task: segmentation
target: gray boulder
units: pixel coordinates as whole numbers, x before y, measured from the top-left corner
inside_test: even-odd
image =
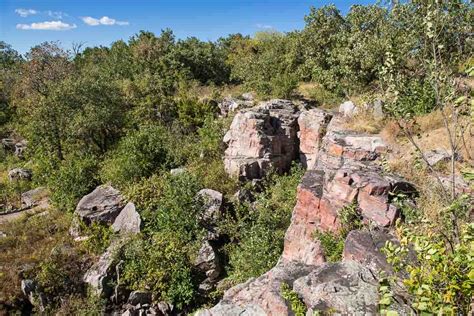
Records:
[[[120,240],[114,240],[111,244],[107,249],[100,257],[98,261],[87,271],[83,277],[83,281],[90,286],[93,291],[98,295],[104,295],[108,297],[112,294],[113,289],[109,285],[109,281],[113,280],[115,273],[116,254],[121,248],[124,243]]]
[[[442,162],[449,162],[451,159],[451,154],[447,151],[443,149],[437,149],[431,150],[424,153],[424,155],[428,162],[431,166],[435,166]],[[455,155],[455,159],[458,159],[457,155]]]
[[[379,283],[370,270],[355,262],[348,261],[343,263],[326,263],[312,271],[310,274],[299,279],[294,282],[293,287],[294,291],[301,297],[306,306],[314,312],[319,311],[323,312],[331,310],[344,315],[376,315],[378,311],[378,289]]]
[[[253,101],[255,99],[254,94],[255,93],[249,92],[245,93],[244,92],[241,96],[242,99],[246,101]]]
[[[346,117],[350,117],[356,114],[357,114],[358,110],[355,104],[351,101],[346,101],[339,106],[339,111],[342,115]]]
[[[223,196],[220,192],[210,189],[201,189],[197,194],[197,198],[201,200],[203,203],[202,207],[202,211],[199,216],[200,223],[210,224],[211,225],[216,223],[222,216],[223,200]]]
[[[96,188],[94,191],[89,194],[84,196],[79,202],[76,208],[75,213],[83,222],[89,225],[93,222],[97,222],[103,224],[112,224],[125,206],[125,202],[123,197],[118,190],[109,185],[103,185]]]
[[[393,236],[383,231],[353,230],[347,235],[344,246],[343,257],[343,261],[354,261],[358,262],[374,271],[383,271],[389,273],[393,272],[391,265],[387,261],[386,257],[381,250],[385,245],[387,241],[394,243],[398,243],[398,240]]]
[[[175,169],[171,169],[170,172],[171,175],[174,176],[180,175],[186,172],[186,168],[173,168]]]
[[[124,234],[135,234],[140,232],[141,219],[139,214],[136,210],[135,205],[130,201],[121,211],[117,217],[112,225],[113,232],[118,232]]]
[[[213,288],[217,281],[222,271],[222,266],[220,261],[216,250],[210,242],[206,240],[202,244],[195,262],[195,267],[200,271],[205,274],[206,278],[199,286],[199,289],[203,292],[209,292]]]
[[[40,312],[44,312],[46,304],[46,300],[43,294],[39,292],[38,287],[35,281],[29,279],[25,279],[21,281],[21,290],[23,294],[27,297],[29,302],[34,306],[39,309]]]
[[[151,292],[141,291],[134,291],[130,293],[127,303],[134,306],[140,304],[140,305],[147,304],[151,304],[152,300],[152,294]]]
[[[38,188],[30,190],[21,194],[21,196],[22,208],[30,208],[39,205],[46,197],[47,199],[47,189],[44,187],[38,187]]]
[[[9,170],[8,175],[8,177],[9,181],[13,181],[24,180],[30,181],[33,175],[31,170],[23,168],[16,168]]]

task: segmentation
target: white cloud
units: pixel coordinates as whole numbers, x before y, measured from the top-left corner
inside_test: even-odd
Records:
[[[63,19],[63,18],[68,16],[69,15],[65,13],[60,11],[53,11],[49,10],[44,12],[51,17],[58,19]]]
[[[65,23],[61,21],[46,21],[44,22],[35,23],[27,24],[18,24],[17,23],[16,28],[22,30],[46,30],[59,31],[63,31],[73,29],[77,27],[75,24],[71,24]]]
[[[90,17],[82,17],[83,22],[87,24],[87,25],[94,26],[100,25],[100,23],[99,19],[97,19]]]
[[[267,29],[273,29],[273,26],[264,24],[258,24],[256,25],[258,28]]]
[[[107,25],[107,26],[114,25],[121,25],[121,26],[125,25],[129,25],[129,22],[125,21],[118,21],[112,18],[105,16],[104,16],[100,18],[99,19],[91,17],[82,17],[83,22],[90,26]]]
[[[15,9],[15,13],[16,13],[22,17],[29,17],[27,16],[38,14],[38,11],[32,9],[28,9],[18,8],[20,9]]]

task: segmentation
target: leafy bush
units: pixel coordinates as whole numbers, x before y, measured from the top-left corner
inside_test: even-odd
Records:
[[[281,293],[283,298],[290,303],[291,309],[293,312],[295,316],[302,316],[306,315],[306,313],[307,309],[305,305],[298,296],[298,294],[293,291],[288,284],[282,282],[281,287]]]
[[[284,235],[290,223],[292,210],[296,201],[296,188],[302,175],[302,169],[295,165],[288,175],[279,176],[275,174],[269,175],[266,181],[267,190],[257,195],[254,206],[246,204],[238,206],[236,210],[235,219],[229,218],[222,229],[228,233],[233,241],[239,243],[231,244],[228,248],[229,263],[230,267],[229,279],[235,282],[242,282],[251,277],[257,277],[275,265],[283,249]]]
[[[278,98],[287,99],[292,97],[295,91],[298,86],[298,78],[293,74],[283,74],[273,78],[270,83],[271,87],[271,95]]]
[[[202,188],[197,178],[189,173],[180,174],[175,176],[166,173],[162,175],[155,175],[132,186],[127,189],[126,194],[128,198],[136,203],[137,208],[141,210],[145,223],[145,229],[147,232],[172,231],[183,240],[190,241],[197,238],[201,231],[196,219],[199,208],[194,199],[198,191]]]
[[[81,220],[80,224],[81,234],[85,236],[90,236],[82,242],[82,245],[87,252],[92,254],[99,255],[105,252],[105,251],[110,244],[113,233],[112,229],[108,226],[105,226],[99,223],[94,222],[89,226],[85,225]]]
[[[58,245],[51,250],[51,254],[43,261],[39,263],[39,270],[35,278],[38,283],[39,289],[46,296],[49,306],[58,306],[61,302],[60,300],[63,295],[67,293],[69,295],[76,294],[83,294],[84,288],[82,279],[84,259],[73,247],[66,247]]]
[[[171,147],[175,145],[169,131],[164,127],[156,126],[141,127],[138,131],[131,132],[120,141],[116,149],[112,151],[104,161],[100,173],[103,181],[112,183],[120,188],[123,188],[130,184],[139,180],[150,176],[161,168],[168,168],[177,165],[180,163],[173,155]]]
[[[344,248],[344,242],[345,240],[343,236],[337,233],[315,231],[315,237],[320,241],[323,252],[325,257],[328,262],[337,262],[342,259],[342,255]]]
[[[96,176],[98,168],[97,158],[93,156],[82,156],[78,157],[69,157],[62,161],[51,164],[48,160],[39,162],[38,172],[44,176],[38,181],[45,182],[51,193],[50,198],[54,205],[60,209],[69,211],[74,210],[80,198],[93,190],[98,184]]]
[[[469,310],[474,286],[474,223],[461,224],[459,241],[446,240],[446,233],[437,229],[436,225],[423,222],[418,226],[401,228],[399,232],[401,242],[399,246],[389,242],[385,246],[384,250],[388,260],[394,267],[396,271],[405,271],[407,274],[402,283],[410,295],[411,306],[419,313],[450,314],[467,314]]]
[[[193,282],[189,243],[178,234],[172,231],[154,232],[146,239],[138,237],[128,243],[123,253],[122,259],[124,262],[121,281],[132,289],[150,290],[157,294],[159,299],[171,302],[179,308],[188,304],[195,298],[196,290],[196,286]]]

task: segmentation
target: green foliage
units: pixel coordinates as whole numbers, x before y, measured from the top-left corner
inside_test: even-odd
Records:
[[[330,232],[321,232],[317,230],[315,233],[315,237],[320,241],[323,252],[325,257],[327,261],[332,262],[337,262],[342,259],[342,255],[344,248],[344,243],[345,239],[339,234]]]
[[[247,88],[254,90],[263,98],[274,96],[282,97],[291,95],[296,87],[297,78],[294,74],[297,64],[297,59],[298,45],[296,33],[291,33],[287,35],[275,32],[261,32],[256,34],[254,38],[233,37],[229,45],[231,49],[228,58],[228,62],[231,66],[231,78],[236,80],[243,81]]]
[[[320,241],[323,252],[326,258],[329,262],[336,262],[341,260],[344,248],[345,239],[348,233],[353,230],[360,229],[362,226],[362,218],[358,211],[356,202],[354,202],[341,208],[338,213],[338,217],[341,223],[341,230],[338,232],[324,231],[316,230],[314,233],[314,237]]]
[[[304,303],[302,302],[297,293],[294,292],[287,283],[282,283],[280,288],[281,294],[284,299],[290,303],[291,309],[293,312],[295,316],[305,316],[306,314],[307,309]]]
[[[52,249],[51,255],[39,264],[39,271],[36,276],[36,280],[41,291],[48,298],[53,301],[47,302],[51,305],[59,305],[61,296],[65,293],[72,294],[78,294],[83,291],[82,270],[83,261],[80,255],[75,249],[71,248],[58,246],[58,247]]]
[[[166,169],[182,163],[173,154],[174,147],[173,138],[170,132],[167,128],[159,126],[145,126],[136,131],[132,131],[125,137],[121,139],[116,149],[110,152],[102,164],[101,172],[101,178],[106,182],[110,182],[120,188],[123,188],[128,185],[150,176],[155,172],[162,168]]]
[[[189,98],[184,98],[177,101],[178,120],[182,124],[184,128],[193,130],[199,127],[202,127],[207,118],[213,118],[217,110],[217,106],[210,102],[203,102],[199,101],[196,97],[191,98],[187,97]]]
[[[37,157],[38,166],[37,171],[40,175],[37,181],[41,183],[45,183],[51,192],[50,199],[57,208],[64,210],[71,211],[76,207],[77,203],[81,197],[90,192],[97,186],[98,182],[96,176],[98,169],[97,162],[97,158],[91,155],[78,156],[67,157],[65,160],[59,161],[54,160],[52,161],[47,158]]]
[[[145,223],[145,230],[152,232],[165,231],[165,230],[173,232],[182,239],[188,241],[194,240],[201,233],[201,229],[197,223],[196,218],[199,207],[195,202],[194,198],[201,187],[197,178],[189,173],[184,173],[179,175],[173,176],[167,173],[160,176],[156,175],[142,181],[128,188],[126,193],[129,199],[135,202],[137,206],[142,212]]]
[[[286,230],[290,223],[291,213],[296,201],[296,188],[302,175],[302,169],[294,165],[290,174],[281,176],[273,174],[267,178],[267,190],[257,195],[255,205],[242,204],[237,207],[235,218],[229,218],[223,225],[222,229],[227,232],[236,244],[231,244],[228,248],[230,270],[229,277],[235,283],[244,281],[251,277],[255,277],[262,274],[276,264],[283,248],[284,236]]]
[[[403,279],[404,286],[411,295],[411,305],[418,313],[451,314],[467,314],[470,306],[474,283],[474,225],[470,223],[462,226],[459,242],[455,243],[451,242],[447,243],[444,234],[431,227],[427,230],[419,227],[401,229],[401,243],[400,247],[389,242],[384,249],[388,260],[394,266],[397,271],[406,271],[409,275]],[[410,252],[414,253],[416,260],[409,259]]]
[[[139,237],[132,240],[127,244],[123,254],[122,260],[124,260],[122,282],[133,289],[148,289],[158,294],[160,299],[171,302],[179,308],[188,304],[195,298],[196,290],[196,286],[193,282],[192,275],[192,267],[189,253],[190,247],[187,241],[171,230],[170,231],[154,232],[146,239]]]
[[[80,224],[80,228],[82,235],[89,237],[82,242],[83,247],[88,253],[92,254],[99,255],[105,252],[110,243],[113,236],[113,232],[111,228],[96,222],[92,222],[91,225],[85,225],[81,220]]]

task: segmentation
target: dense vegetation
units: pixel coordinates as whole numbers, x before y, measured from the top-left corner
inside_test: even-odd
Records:
[[[0,239],[0,305],[14,309],[20,307],[19,274],[36,279],[47,292],[66,299],[48,302],[50,309],[64,314],[79,313],[81,309],[101,311],[103,302],[87,294],[74,273],[88,267],[88,258],[95,258],[108,245],[111,233],[102,227],[93,227],[95,238],[78,246],[67,234],[67,223],[79,199],[102,183],[111,183],[135,203],[144,220],[144,230],[126,245],[122,255],[124,267],[123,283],[130,289],[147,289],[181,309],[189,311],[213,302],[221,293],[202,298],[197,293],[197,280],[192,264],[204,232],[196,220],[195,194],[204,187],[219,190],[230,201],[238,188],[251,191],[255,202],[231,203],[232,214],[221,221],[220,226],[230,241],[223,249],[226,260],[226,287],[263,273],[275,264],[282,250],[284,233],[289,223],[297,185],[303,170],[296,165],[287,175],[269,175],[262,191],[227,177],[221,159],[224,149],[221,141],[230,121],[217,116],[216,102],[227,94],[255,91],[259,99],[306,97],[321,105],[334,107],[340,100],[359,95],[387,95],[386,109],[409,139],[417,132],[407,128],[409,119],[443,109],[445,103],[467,108],[462,115],[468,117],[472,111],[471,95],[461,100],[452,83],[453,78],[471,77],[474,65],[472,34],[473,7],[464,1],[411,1],[389,5],[353,6],[345,16],[334,6],[311,9],[305,19],[305,28],[290,33],[264,32],[249,36],[233,34],[213,42],[204,42],[196,38],[176,39],[170,29],[158,35],[143,31],[124,42],[119,40],[108,47],[89,47],[73,53],[52,42],[41,43],[22,56],[6,43],[0,41],[0,137],[26,138],[29,148],[20,158],[0,147],[0,207],[17,203],[18,193],[32,187],[47,186],[55,210],[47,216],[21,222],[5,229],[8,237]],[[423,279],[433,280],[434,287],[422,295],[428,300],[414,300],[419,311],[452,311],[456,305],[467,306],[474,275],[456,275],[467,261],[472,261],[472,225],[466,225],[466,206],[453,218],[440,213],[458,200],[451,196],[433,207],[434,212],[418,216],[403,233],[424,246],[419,255],[437,253],[435,260],[424,257],[421,262],[428,270],[410,266],[412,273],[407,282],[410,293],[417,296]],[[19,165],[34,170],[32,183],[8,183],[6,171]],[[441,308],[443,301],[436,292],[447,283],[450,288],[446,295],[459,296],[449,307]],[[427,221],[449,223],[444,236],[424,225]],[[439,269],[452,262],[462,267],[441,276]],[[341,247],[340,240],[326,235],[327,247]],[[170,177],[169,169],[185,166],[187,173]],[[433,238],[419,236],[420,227],[432,232]],[[451,250],[445,249],[446,240],[457,244]],[[457,289],[453,278],[465,282]]]

